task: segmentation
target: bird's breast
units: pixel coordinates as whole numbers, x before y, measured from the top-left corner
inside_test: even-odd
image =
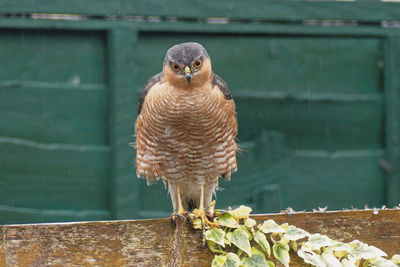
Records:
[[[209,125],[210,120],[215,120],[217,115],[219,102],[217,98],[215,98],[211,92],[211,88],[204,87],[206,88],[198,88],[191,90],[181,90],[173,88],[170,89],[169,94],[166,98],[168,99],[167,106],[165,110],[165,114],[166,124],[170,127],[177,127],[182,130],[186,130],[188,134],[192,134],[196,135],[200,130]]]
[[[225,100],[219,90],[212,90],[211,83],[209,88],[197,88],[193,90],[181,90],[177,88],[165,87],[161,90],[151,92],[147,97],[138,126],[145,126],[137,131],[138,147],[138,166],[157,166],[156,171],[148,171],[158,173],[153,176],[161,176],[167,179],[182,179],[186,177],[198,177],[195,179],[202,179],[202,177],[210,177],[214,178],[225,173],[229,173],[237,167],[235,158],[236,146],[234,139],[237,130],[229,122],[234,116],[227,111],[226,105],[229,101]]]

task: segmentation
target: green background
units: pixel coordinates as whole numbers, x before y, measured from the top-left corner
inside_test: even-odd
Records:
[[[288,207],[303,211],[326,206],[331,209],[394,206],[400,202],[400,75],[400,28],[390,27],[390,21],[400,19],[400,4],[374,1],[342,2],[321,2],[251,1],[245,4],[238,0],[226,5],[221,2],[205,3],[196,0],[190,7],[179,1],[154,1],[144,4],[139,1],[89,1],[84,6],[77,1],[31,5],[3,0],[0,7],[0,49],[0,166],[0,223],[10,223],[139,218],[168,216],[172,209],[169,197],[161,182],[148,187],[145,181],[136,179],[134,164],[135,150],[128,145],[133,139],[137,100],[146,80],[160,71],[166,50],[176,43],[194,41],[202,43],[212,58],[213,68],[229,85],[237,107],[239,130],[238,140],[242,151],[238,156],[238,170],[229,182],[221,181],[217,199],[217,208],[244,204],[252,207],[255,213],[277,212]],[[65,14],[62,21],[44,13]]]

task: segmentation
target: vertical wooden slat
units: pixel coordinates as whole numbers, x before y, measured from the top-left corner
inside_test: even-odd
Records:
[[[134,61],[133,57],[135,44],[137,39],[137,32],[133,29],[116,29],[110,31],[108,35],[109,82],[110,92],[109,96],[110,102],[110,142],[112,149],[112,167],[111,202],[112,217],[118,219],[133,218],[137,212],[138,208],[138,194],[137,179],[134,170],[133,162],[134,156],[134,150],[128,145],[132,140],[133,130],[133,126],[135,119],[136,103],[137,101],[134,88],[135,75],[134,70]]]
[[[387,186],[387,205],[391,207],[400,203],[400,100],[400,78],[399,74],[400,70],[400,35],[392,36],[387,38],[385,48],[385,77],[386,111],[386,149],[388,164],[387,169],[388,173]]]

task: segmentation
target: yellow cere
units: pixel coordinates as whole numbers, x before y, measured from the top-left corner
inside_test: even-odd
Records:
[[[190,74],[191,72],[191,70],[187,65],[184,70],[185,74]]]

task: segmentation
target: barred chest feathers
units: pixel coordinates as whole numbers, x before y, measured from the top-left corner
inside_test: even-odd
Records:
[[[151,122],[151,125],[145,125],[148,134],[138,137],[137,143],[138,149],[137,168],[139,176],[144,176],[150,180],[161,177],[167,180],[174,180],[191,179],[197,183],[202,183],[220,176],[230,177],[231,172],[236,170],[236,159],[235,154],[237,149],[235,141],[236,129],[233,129],[227,121],[232,116],[231,112],[234,111],[234,103],[224,99],[220,90],[211,87],[211,83],[205,87],[185,89],[177,88],[171,85],[160,88],[155,87],[149,93],[140,116],[144,116],[143,120]]]

